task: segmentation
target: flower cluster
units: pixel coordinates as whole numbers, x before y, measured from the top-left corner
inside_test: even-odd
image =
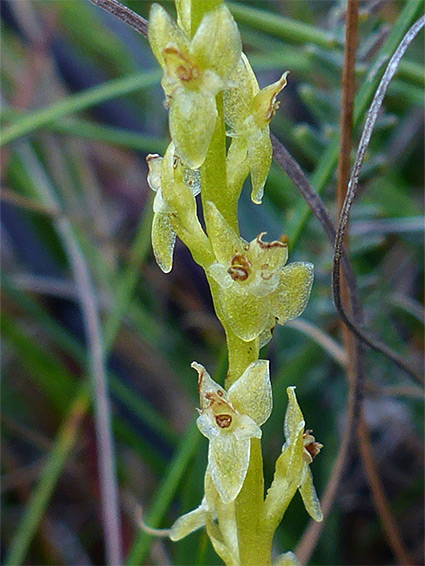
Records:
[[[299,316],[306,308],[313,281],[313,264],[305,262],[288,263],[288,238],[268,242],[264,231],[249,243],[240,236],[237,218],[237,203],[245,180],[250,176],[252,188],[251,200],[260,205],[272,158],[269,124],[279,105],[277,97],[286,84],[286,73],[276,82],[261,89],[241,46],[239,31],[229,9],[219,0],[176,0],[177,23],[157,4],[152,5],[149,22],[149,41],[163,72],[162,84],[169,113],[169,126],[172,140],[163,156],[148,155],[148,183],[155,193],[152,244],[157,263],[164,272],[171,271],[176,235],[186,244],[198,264],[204,269],[210,285],[216,310],[225,329],[229,348],[229,370],[226,389],[214,381],[202,365],[193,362],[192,367],[197,371],[200,405],[197,427],[209,441],[208,460],[204,483],[205,495],[199,507],[179,518],[170,530],[170,539],[178,540],[204,525],[215,549],[226,564],[237,566],[257,557],[260,564],[270,564],[273,534],[298,489],[308,512],[318,522],[322,517],[309,466],[322,447],[307,429],[292,386],[287,389],[289,400],[285,421],[285,443],[277,461],[274,479],[264,500],[261,452],[261,428],[272,412],[272,392],[268,360],[259,359],[259,348],[268,342],[276,322],[282,324]],[[288,551],[274,562],[275,566],[296,565],[296,558]],[[200,193],[204,219],[201,225],[197,213]],[[230,142],[226,153],[226,135]]]
[[[240,564],[237,534],[232,531],[231,521],[226,523],[227,531],[214,522],[221,516],[234,517],[234,502],[241,488],[249,462],[249,438],[261,438],[259,426],[267,420],[271,413],[272,401],[268,361],[260,360],[249,366],[245,373],[227,392],[219,385],[213,381],[203,366],[195,362],[191,365],[198,371],[201,408],[198,424],[199,429],[210,441],[208,463],[204,486],[205,494],[200,506],[176,520],[170,531],[170,538],[176,541],[205,526],[217,552],[227,564]],[[307,511],[314,520],[321,521],[323,517],[313,483],[310,465],[322,447],[312,435],[310,430],[305,431],[305,422],[295,395],[295,387],[287,387],[289,401],[284,423],[285,443],[276,464],[275,476],[262,508],[262,527],[266,531],[275,529],[298,488]],[[297,566],[298,562],[292,552],[287,552],[273,561],[273,566]]]

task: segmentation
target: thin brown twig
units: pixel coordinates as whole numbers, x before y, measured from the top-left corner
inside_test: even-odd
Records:
[[[365,369],[364,350],[361,341],[343,325],[343,339],[346,355],[346,367],[349,385],[347,410],[348,416],[336,463],[321,503],[324,518],[322,523],[311,522],[302,539],[296,551],[301,564],[306,564],[315,548],[323,530],[325,522],[331,510],[345,469],[349,461],[350,450],[361,409],[361,403],[363,395],[363,385],[365,378]],[[337,202],[340,208],[343,201],[349,177],[355,89],[355,62],[359,4],[358,0],[348,0],[347,8],[344,59],[342,83],[342,101],[340,150],[338,168]],[[351,292],[350,277],[346,278],[344,269],[343,280],[343,300],[346,305],[352,305],[355,315],[356,322],[361,325],[363,321],[362,309],[358,301],[357,288]],[[348,251],[348,238],[343,244]]]
[[[382,483],[380,473],[373,451],[368,428],[364,416],[362,416],[359,423],[358,432],[360,443],[360,450],[368,481],[373,497],[375,507],[385,530],[385,533],[391,548],[398,562],[402,566],[412,566],[416,564],[405,548],[398,526],[391,511]]]
[[[364,159],[385,94],[391,81],[397,70],[404,53],[425,23],[425,15],[410,28],[403,38],[392,57],[380,82],[369,110],[358,148],[356,159],[348,186],[347,193],[341,210],[335,244],[333,275],[333,292],[335,305],[343,321],[355,334],[359,335],[357,326],[343,304],[341,293],[341,264],[343,257],[344,239],[349,221],[351,207],[357,192],[360,172]],[[406,363],[400,364],[400,357],[394,358],[394,352],[385,344],[380,344],[380,351],[392,358],[401,368],[406,369]],[[419,384],[423,384],[423,376],[411,367],[409,372]]]
[[[61,239],[69,261],[75,282],[79,292],[80,304],[88,348],[89,371],[93,382],[96,433],[103,522],[106,563],[110,566],[119,566],[123,563],[122,552],[121,527],[118,486],[115,469],[115,455],[112,432],[112,419],[106,372],[106,362],[100,317],[95,290],[92,283],[90,270],[87,264],[69,220],[62,216],[54,220],[56,229]],[[20,154],[37,177],[36,183],[42,201],[59,206],[55,192],[42,168],[28,146],[23,146],[20,150]]]
[[[338,485],[338,478],[341,474],[343,463],[344,455],[348,453],[349,441],[346,434],[343,438],[338,456],[331,479],[328,484],[325,494],[322,500],[322,505],[325,517],[329,505],[336,493]],[[392,62],[400,60],[408,45],[419,30],[424,24],[419,20],[407,33],[400,44],[389,64],[387,70],[384,74],[375,96],[374,101],[379,95],[382,84],[389,68],[393,68]],[[315,547],[315,534],[321,530],[319,524],[311,524],[307,530],[296,552],[301,559],[308,555],[308,549]],[[339,278],[341,263],[342,263],[346,276],[345,266],[346,258],[345,259],[344,233],[349,217],[349,206],[348,209],[348,214],[346,218],[346,222],[343,232],[339,234],[338,249],[339,257],[338,276]],[[353,321],[350,315],[344,311],[344,306],[340,305],[344,313],[344,320],[350,324],[347,324],[354,333],[359,336],[357,323],[361,322],[360,314],[353,303],[353,313],[356,321]],[[353,395],[350,395],[348,406],[348,421],[346,427],[346,431],[354,430],[354,423],[352,418],[352,411],[356,409],[356,404],[353,408]],[[315,205],[319,204],[322,205],[319,195],[314,195],[313,201]],[[414,370],[413,375],[418,381],[422,382],[421,376]],[[394,354],[392,351],[384,353],[392,359]],[[369,113],[369,117],[375,103],[373,101]],[[361,166],[361,163],[357,171],[357,181]],[[396,56],[398,52],[402,52],[398,59]],[[346,206],[349,194],[343,205]],[[373,125],[369,135],[369,139],[373,129]],[[386,351],[387,349],[386,345],[382,345]],[[394,69],[389,81],[395,72]],[[350,182],[351,185],[353,177],[352,175]],[[396,362],[401,368],[402,365]],[[307,187],[307,189],[312,189],[312,187]],[[368,344],[368,340],[363,340]],[[366,128],[368,122],[367,120],[365,127]],[[312,205],[313,213],[315,211]],[[341,296],[339,296],[340,301],[341,303]],[[407,39],[408,43],[405,45]],[[323,210],[321,214],[323,217]],[[317,214],[318,219],[321,220]],[[381,350],[381,348],[374,348]],[[353,173],[355,172],[355,167]]]
[[[322,200],[309,181],[300,166],[274,134],[271,134],[274,156],[275,161],[279,164],[296,186],[310,207],[313,213],[321,224],[328,238],[333,245],[335,241],[336,233],[336,229],[328,211]],[[422,375],[399,355],[386,345],[379,341],[357,325],[350,315],[346,314],[350,329],[366,344],[373,349],[383,354],[409,375],[417,382],[422,383]],[[351,264],[343,246],[342,247],[342,266],[349,285],[351,302],[353,309],[353,313],[359,313],[361,306],[358,300],[358,296],[356,280]]]
[[[359,0],[349,0],[347,7],[346,38],[344,56],[342,102],[340,150],[338,168],[337,199],[338,214],[341,212],[347,193],[350,171],[353,125],[353,118],[355,91],[355,69]],[[388,502],[374,457],[367,425],[365,418],[361,414],[358,427],[358,437],[361,455],[377,512],[384,529],[388,542],[400,564],[411,564],[410,560]],[[365,383],[361,381],[362,375],[357,372],[360,354],[358,339],[341,320],[343,340],[348,355],[346,368],[349,385],[359,405],[359,413],[361,409],[361,403]],[[347,311],[351,311],[349,288],[343,272],[341,278],[341,295],[342,303]],[[349,236],[347,231],[344,238],[345,247],[349,251]],[[357,324],[364,322],[355,315],[354,318]]]
[[[147,20],[132,10],[116,0],[89,0],[89,1],[115,16],[141,34],[146,38],[148,37],[148,24]]]

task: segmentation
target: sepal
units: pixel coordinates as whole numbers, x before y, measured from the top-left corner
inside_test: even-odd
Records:
[[[212,71],[226,81],[235,68],[240,58],[242,48],[240,35],[236,24],[228,8],[223,4],[205,15],[202,20],[191,43],[190,52],[197,61],[200,67]]]
[[[162,6],[158,4],[154,3],[151,8],[149,17],[148,38],[153,52],[158,61],[163,69],[165,65],[164,51],[168,45],[172,45],[183,53],[188,51],[189,47],[189,41],[184,32],[180,29]]]
[[[310,295],[314,277],[314,267],[311,263],[303,262],[293,262],[283,268],[280,274],[280,282],[276,293],[274,297],[274,312],[279,324],[283,324],[289,320],[293,320],[302,314],[308,302]]]
[[[304,418],[295,395],[295,387],[287,387],[287,393],[289,401],[284,424],[284,431],[286,440],[281,453],[277,461],[273,483],[268,491],[265,503],[265,513],[266,521],[271,528],[276,528],[280,522],[290,502],[299,488],[307,511],[316,521],[321,521],[323,517],[320,508],[320,504],[315,491],[309,466],[312,461],[311,453],[318,454],[322,445],[316,442],[310,431],[304,432],[305,425]]]
[[[169,214],[165,213],[155,213],[153,219],[151,236],[152,238],[152,246],[155,258],[158,265],[164,273],[168,273],[171,271],[173,263],[173,255],[176,238],[176,234],[171,223]]]

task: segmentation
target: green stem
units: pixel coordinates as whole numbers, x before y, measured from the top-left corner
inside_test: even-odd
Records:
[[[226,389],[228,389],[243,373],[248,366],[253,362],[257,361],[259,357],[259,342],[258,338],[248,342],[246,342],[241,339],[232,331],[228,325],[224,323],[228,348],[229,364],[228,372],[226,378]]]
[[[263,467],[260,440],[254,438],[251,442],[250,464],[245,482],[235,502],[235,518],[237,526],[240,557],[240,564],[253,565],[271,565],[271,542],[265,545],[260,523],[263,511],[264,488]],[[213,202],[231,227],[239,234],[238,212],[237,199],[229,199],[226,163],[226,137],[223,102],[223,97],[221,93],[216,97],[218,114],[214,134],[204,162],[201,168],[202,198],[203,208],[208,201]],[[209,282],[216,312],[225,329],[228,349],[229,366],[226,381],[227,389],[241,376],[247,367],[259,358],[259,338],[246,343],[235,335],[223,317],[218,300],[218,284],[209,277]],[[193,36],[205,13],[219,5],[222,0],[193,0],[191,6],[191,31]],[[209,231],[208,220],[206,219],[206,229],[210,238],[217,238],[221,236]],[[229,518],[222,516],[224,529]],[[218,520],[220,525],[220,509],[218,509]]]
[[[226,161],[226,139],[223,100],[222,92],[216,98],[218,115],[214,134],[204,162],[201,168],[202,197],[202,201],[204,208],[207,201],[212,201],[228,223],[238,235],[239,233],[238,214],[237,201],[234,199],[230,200],[228,196]]]
[[[235,510],[238,529],[238,533],[240,557],[240,563],[244,566],[267,566],[271,564],[272,552],[272,535],[264,530],[263,514],[264,496],[263,462],[262,458],[261,443],[259,439],[251,439],[251,453],[249,469],[242,489],[236,500]]]

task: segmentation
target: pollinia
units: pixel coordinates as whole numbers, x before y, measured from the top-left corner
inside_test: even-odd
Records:
[[[163,72],[162,84],[169,113],[169,127],[172,140],[163,156],[148,155],[149,185],[155,191],[152,245],[158,266],[167,273],[171,270],[176,236],[188,247],[194,259],[204,270],[209,283],[216,313],[226,333],[229,366],[224,388],[215,382],[200,363],[193,362],[192,367],[198,374],[200,408],[197,423],[199,430],[210,442],[204,483],[205,495],[199,507],[178,519],[168,533],[175,542],[203,526],[218,554],[227,565],[281,565],[298,564],[291,551],[272,559],[273,535],[294,495],[299,491],[307,511],[314,520],[321,521],[322,516],[309,465],[322,447],[305,427],[305,421],[297,401],[294,387],[287,387],[288,405],[284,423],[285,442],[277,460],[273,481],[265,496],[261,449],[261,428],[272,412],[272,394],[268,360],[259,359],[260,348],[270,340],[275,323],[282,324],[299,316],[307,304],[313,280],[313,265],[305,262],[288,263],[288,243],[286,237],[268,243],[265,231],[248,243],[239,233],[238,202],[244,182],[250,176],[252,201],[260,205],[272,158],[269,124],[278,107],[277,96],[286,85],[286,73],[275,83],[261,89],[242,47],[238,28],[227,7],[219,0],[176,0],[177,22],[157,3],[151,7],[149,23],[149,42]],[[205,230],[198,219],[196,197],[200,192]]]

